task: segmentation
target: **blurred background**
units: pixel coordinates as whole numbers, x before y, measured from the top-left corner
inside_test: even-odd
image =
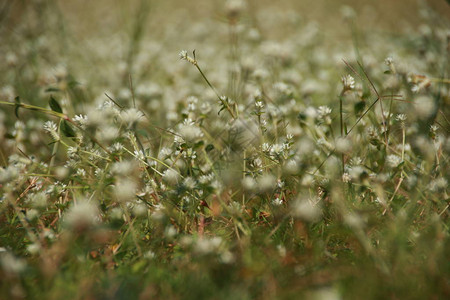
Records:
[[[196,49],[204,65],[212,66],[222,50],[226,53],[230,41],[228,16],[226,7],[230,1],[209,0],[189,1],[169,0],[165,1],[133,0],[129,1],[109,0],[91,1],[87,0],[69,1],[45,0],[21,1],[3,1],[0,5],[0,55],[6,58],[6,63],[0,63],[0,71],[7,76],[17,76],[8,71],[12,65],[22,74],[39,70],[39,74],[27,77],[39,77],[42,82],[46,80],[42,70],[54,73],[63,70],[76,78],[77,82],[87,87],[102,89],[123,84],[129,74],[133,74],[135,79],[144,78],[155,81],[163,77],[170,81],[166,73],[159,77],[158,72],[163,69],[167,72],[178,72],[178,51]],[[237,35],[240,40],[283,42],[306,44],[313,39],[336,56],[335,61],[340,62],[356,47],[367,47],[368,51],[377,52],[375,45],[384,42],[373,37],[379,36],[387,38],[405,37],[404,33],[426,32],[434,24],[439,27],[450,20],[450,5],[444,0],[384,0],[380,1],[366,0],[304,0],[300,1],[284,0],[275,1],[261,0],[238,1],[246,4],[237,23]],[[240,57],[252,57],[252,50],[247,51],[240,47]],[[12,78],[4,78],[5,83]],[[220,43],[223,49],[215,46]],[[216,71],[221,67],[215,66]]]

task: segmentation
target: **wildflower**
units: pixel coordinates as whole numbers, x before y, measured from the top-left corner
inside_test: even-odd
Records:
[[[336,150],[341,153],[347,153],[347,152],[351,151],[352,146],[351,141],[347,138],[338,138],[336,141]]]
[[[250,191],[254,190],[256,188],[257,184],[254,178],[250,176],[245,176],[242,181],[242,185],[245,190]]]
[[[79,124],[81,128],[85,129],[88,122],[88,118],[87,115],[83,115],[82,114],[78,115],[74,115],[76,116],[72,119]]]
[[[180,50],[179,56],[181,60],[185,60],[194,65],[197,65],[197,61],[193,58],[189,56],[188,55],[187,51],[186,50],[182,50],[181,52]]]
[[[234,256],[231,252],[227,250],[228,251],[224,251],[220,256],[220,261],[225,264],[230,264],[234,262],[235,261],[235,257]]]
[[[222,238],[218,237],[214,237],[210,238],[199,238],[194,246],[194,250],[197,254],[204,255],[211,253],[216,252],[220,246],[222,242]]]
[[[301,184],[302,186],[309,187],[313,185],[315,181],[313,176],[309,174],[306,174],[302,179]]]
[[[231,20],[232,20],[236,19],[245,7],[245,2],[242,0],[227,0],[225,6],[227,13],[228,18]]]
[[[394,61],[392,57],[391,58],[390,56],[386,58],[385,61],[384,61],[387,66],[388,66],[392,65]]]
[[[2,266],[2,270],[7,274],[16,274],[20,273],[24,271],[26,267],[26,264],[24,260],[16,257],[11,253],[7,252],[2,254],[0,257],[0,265]]]
[[[0,184],[5,183],[6,183],[13,180],[19,176],[19,170],[14,166],[10,165],[5,168],[0,167]]]
[[[351,181],[351,177],[349,173],[346,172],[342,174],[342,181],[345,183],[347,183]]]
[[[264,104],[263,101],[258,101],[260,100],[256,101],[255,100],[255,105],[258,110],[259,111],[260,111],[264,108]]]
[[[79,169],[81,168],[77,169],[76,174],[78,176],[83,178],[86,177],[86,171],[83,169]]]
[[[122,208],[118,207],[113,207],[115,208],[112,208],[109,214],[110,218],[114,220],[123,220],[124,215],[123,212]]]
[[[293,217],[300,219],[307,222],[314,222],[319,221],[322,215],[322,211],[318,203],[314,203],[311,199],[300,197],[293,203],[291,212]]]
[[[103,126],[97,131],[96,136],[98,140],[105,142],[109,142],[114,140],[119,137],[119,130],[118,128],[114,126],[106,125],[107,126]]]
[[[48,132],[55,141],[59,141],[59,135],[57,131],[58,129],[57,124],[52,121],[46,121],[44,124],[44,130]]]
[[[77,231],[83,231],[97,224],[98,222],[98,211],[97,206],[92,203],[86,200],[80,200],[70,208],[67,212],[64,217],[65,223],[68,227],[73,229]]]
[[[276,186],[276,179],[273,175],[269,174],[265,174],[259,178],[258,181],[258,186],[259,190],[263,192],[267,192],[273,190]]]
[[[347,74],[349,75],[342,76],[341,80],[343,84],[343,92],[349,91],[354,89],[355,87],[355,82],[354,78],[351,75]]]
[[[282,154],[284,150],[284,146],[281,144],[275,144],[271,147],[270,152],[271,156],[278,156],[282,155]]]
[[[196,182],[194,178],[190,177],[186,177],[183,182],[183,185],[189,190],[191,190],[195,188],[196,186]]]
[[[135,108],[131,108],[121,112],[120,115],[122,119],[122,121],[130,126],[130,127],[134,125],[138,120],[144,116],[144,115],[142,112]]]
[[[399,114],[396,116],[396,120],[400,122],[405,122],[407,118],[408,117],[404,114]]]
[[[171,184],[177,183],[179,178],[179,173],[173,169],[167,169],[163,174],[163,179],[167,182]]]
[[[319,117],[324,123],[328,125],[331,124],[331,119],[330,115],[332,111],[332,109],[327,106],[320,106],[317,111],[318,111]]]
[[[118,201],[125,202],[134,199],[136,196],[137,186],[136,182],[130,179],[121,178],[121,179],[117,181],[114,187],[115,194]]]
[[[358,165],[359,166],[353,166],[353,167],[349,169],[349,174],[352,180],[359,181],[364,173],[365,173],[365,171],[363,167]]]
[[[296,174],[298,171],[299,167],[299,163],[294,159],[290,159],[289,162],[288,160],[284,166],[284,171],[288,174]]]
[[[40,245],[36,243],[33,243],[27,246],[27,251],[31,254],[33,255],[39,253],[41,251],[41,247]]]
[[[137,169],[137,165],[135,161],[123,160],[125,161],[116,162],[112,165],[111,170],[113,174],[124,176],[130,175],[138,171]]]
[[[402,161],[401,157],[397,156],[398,155],[391,154],[386,157],[386,162],[388,166],[392,168],[396,168]]]
[[[185,119],[183,123],[178,126],[178,131],[181,136],[185,142],[192,143],[196,142],[197,141],[202,137],[203,137],[203,133],[199,127],[195,126],[195,123],[190,119]]]
[[[272,146],[271,148],[270,144],[266,143],[263,143],[261,146],[261,148],[262,152],[267,153],[271,150]]]
[[[199,178],[199,183],[203,184],[207,184],[211,182],[214,178],[214,173],[212,173],[205,175],[201,175]]]
[[[272,204],[275,206],[279,206],[283,204],[283,201],[278,197],[276,197],[276,198],[272,200]]]
[[[42,191],[29,195],[27,198],[33,207],[38,208],[43,208],[47,207],[47,196],[44,191],[43,193]]]
[[[142,217],[146,215],[147,213],[147,208],[145,204],[141,202],[140,202],[133,204],[132,211],[133,215],[137,217]]]

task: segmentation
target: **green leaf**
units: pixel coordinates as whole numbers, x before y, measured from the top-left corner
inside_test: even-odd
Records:
[[[76,136],[75,132],[66,120],[65,120],[61,123],[60,128],[62,133],[67,137],[71,138]]]
[[[55,99],[51,96],[50,97],[49,104],[51,109],[56,112],[61,113],[63,112],[61,107]]]
[[[19,119],[18,111],[19,111],[20,106],[21,102],[19,96],[15,97],[15,103],[16,103],[14,112],[17,118]]]
[[[5,133],[4,138],[9,139],[15,139],[15,136],[9,133]]]

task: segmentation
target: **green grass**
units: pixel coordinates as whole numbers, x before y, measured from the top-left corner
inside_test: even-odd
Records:
[[[102,31],[86,24],[74,25],[69,17],[78,16],[77,10],[49,0],[45,4],[14,4],[1,7],[12,26],[0,29],[2,59],[0,70],[0,299],[403,299],[444,299],[450,297],[448,154],[450,149],[448,21],[429,7],[420,7],[420,25],[405,22],[401,28],[387,30],[382,21],[361,26],[362,9],[343,8],[342,26],[326,33],[303,12],[289,12],[249,1],[230,1],[209,17],[175,9],[162,17],[160,3],[141,1],[131,8],[117,7],[103,22],[125,25],[114,34],[104,36]]]

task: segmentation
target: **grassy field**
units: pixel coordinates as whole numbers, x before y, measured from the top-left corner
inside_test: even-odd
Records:
[[[450,298],[450,200],[448,195],[450,136],[450,5],[445,1],[268,1],[264,0],[190,1],[77,1],[4,1],[0,6],[0,288],[0,299],[444,299]]]

